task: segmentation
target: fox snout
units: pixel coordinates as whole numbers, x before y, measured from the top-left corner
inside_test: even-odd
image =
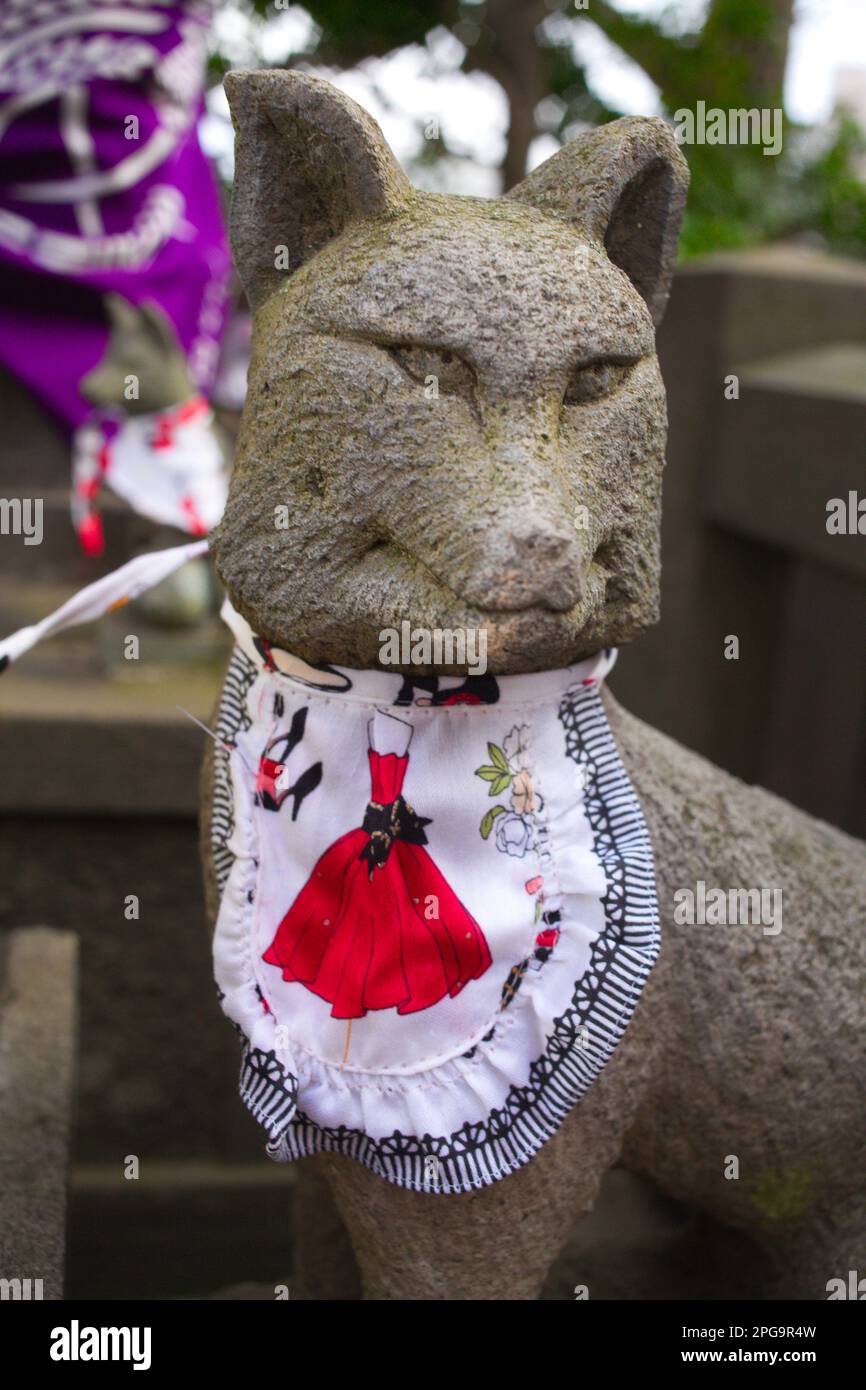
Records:
[[[490,611],[516,611],[537,606],[556,612],[569,611],[580,601],[583,591],[582,573],[585,560],[582,545],[577,531],[571,533],[562,525],[555,526],[535,517],[517,517],[508,527],[494,533],[480,565],[463,586],[463,597],[471,606]]]
[[[585,559],[583,540],[571,515],[568,467],[562,457],[559,435],[560,391],[555,383],[548,389],[516,394],[511,399],[490,399],[482,384],[478,394],[484,441],[473,469],[478,480],[471,527],[461,535],[459,526],[452,532],[460,560],[456,572],[462,576],[461,596],[469,605],[483,610],[509,612],[538,606],[554,612],[570,611],[581,600]]]

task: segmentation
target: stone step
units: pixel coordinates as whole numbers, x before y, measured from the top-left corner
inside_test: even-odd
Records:
[[[0,1279],[23,1283],[2,1296],[62,1300],[66,1236],[66,1198],[77,1025],[76,1010],[78,942],[75,933],[28,926],[0,933]]]
[[[28,489],[23,476],[15,486],[0,493],[0,579],[7,576],[67,580],[75,587],[81,587],[124,563],[139,551],[157,545],[179,544],[190,538],[179,532],[171,532],[136,514],[124,503],[107,492],[102,493],[99,504],[105,540],[105,551],[97,558],[87,556],[82,549],[72,524],[68,488]],[[36,544],[18,531],[23,522],[32,537],[34,517],[38,515],[41,520],[41,539]],[[42,507],[39,513],[33,512],[34,503]],[[18,502],[27,499],[23,511]]]
[[[225,1163],[197,1161],[156,1162],[139,1153],[139,1177],[124,1178],[127,1156],[119,1153],[116,1164],[81,1165],[72,1169],[70,1190],[69,1297],[75,1299],[158,1299],[208,1296],[216,1289],[249,1281],[267,1281],[272,1300],[276,1284],[288,1282],[291,1295],[292,1239],[292,1208],[296,1171],[293,1165],[274,1165],[263,1156],[258,1163]]]
[[[198,775],[206,736],[177,706],[210,724],[231,644],[228,631],[215,613],[190,630],[169,630],[147,623],[133,604],[94,623],[62,633],[34,649],[0,676],[0,755],[5,774],[0,779],[0,811],[11,815],[51,812],[78,816],[90,814],[196,814]],[[38,620],[58,607],[73,592],[68,584],[29,582],[0,588],[0,632],[5,634]],[[138,660],[124,658],[129,635],[138,637]]]
[[[272,1301],[288,1292],[289,1301],[305,1297],[292,1234],[296,1176],[295,1165],[276,1166],[260,1163],[142,1163],[140,1179],[124,1180],[120,1164],[74,1168],[70,1192],[69,1297],[82,1299],[205,1298],[221,1301]],[[584,1286],[592,1299],[638,1300],[760,1298],[771,1282],[771,1272],[757,1248],[744,1263],[742,1235],[735,1238],[659,1192],[649,1181],[618,1168],[606,1173],[593,1212],[577,1222],[545,1282],[542,1300],[572,1302]]]

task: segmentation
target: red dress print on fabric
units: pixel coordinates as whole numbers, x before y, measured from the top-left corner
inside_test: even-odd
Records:
[[[362,1018],[369,1010],[396,1009],[400,1015],[430,1008],[446,996],[454,996],[491,966],[491,955],[480,926],[457,897],[425,849],[427,818],[419,817],[403,799],[402,789],[409,763],[408,753],[380,753],[369,747],[371,794],[362,826],[341,837],[321,855],[309,879],[280,924],[263,961],[281,968],[284,980],[298,982],[331,1004],[334,1019]],[[402,725],[404,745],[408,747],[412,727],[385,715],[390,726]]]

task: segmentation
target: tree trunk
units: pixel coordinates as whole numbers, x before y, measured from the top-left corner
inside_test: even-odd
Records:
[[[536,133],[535,108],[544,95],[540,58],[535,31],[547,12],[545,0],[488,0],[484,18],[485,31],[489,42],[474,55],[477,66],[492,75],[504,89],[509,105],[510,117],[505,158],[502,167],[504,192],[525,177],[529,146]]]
[[[793,19],[794,0],[728,0],[712,0],[703,32],[702,43],[721,65],[725,65],[726,55],[743,71],[742,105],[746,106],[777,107],[783,104],[783,89],[790,31]]]

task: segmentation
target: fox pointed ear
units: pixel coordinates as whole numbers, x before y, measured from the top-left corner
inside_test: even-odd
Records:
[[[236,133],[236,163],[230,232],[235,262],[252,308],[258,307],[286,277],[355,219],[384,215],[404,205],[412,190],[375,121],[343,92],[321,79],[287,69],[227,73],[224,83]]]
[[[610,260],[627,274],[648,305],[656,326],[661,322],[668,298],[688,185],[688,167],[670,127],[660,118],[625,117],[574,138],[506,195],[573,223],[603,245]]]

